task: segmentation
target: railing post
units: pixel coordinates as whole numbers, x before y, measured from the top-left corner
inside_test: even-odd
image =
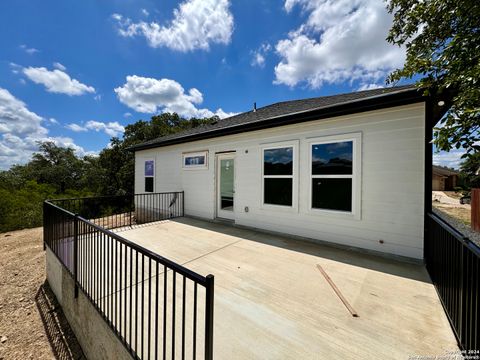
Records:
[[[184,217],[185,211],[184,212],[185,200],[184,191],[182,191],[182,212],[181,216]]]
[[[74,219],[74,254],[73,265],[74,279],[74,297],[78,299],[78,214],[75,214]]]
[[[47,217],[46,210],[47,206],[45,200],[43,203],[42,216],[43,214],[43,249],[45,252],[46,248],[46,244],[47,228]]]
[[[214,316],[214,276],[210,274],[206,276],[206,301],[205,324],[205,360],[213,360],[213,346]]]

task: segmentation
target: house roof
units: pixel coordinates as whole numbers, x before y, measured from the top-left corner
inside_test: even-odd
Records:
[[[457,171],[439,166],[433,165],[432,168],[432,172],[435,174],[442,176],[449,176],[456,175],[460,174]]]
[[[201,126],[178,133],[162,137],[133,146],[128,149],[134,151],[182,143],[221,136],[279,126],[359,112],[407,104],[426,100],[420,91],[413,85],[399,86],[354,92],[328,96],[289,101],[280,102],[233,116],[219,120],[213,124]]]

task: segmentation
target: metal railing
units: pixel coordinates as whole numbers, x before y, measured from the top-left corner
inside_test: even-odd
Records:
[[[480,333],[478,328],[480,317],[480,296],[479,292],[480,286],[479,268],[480,264],[480,248],[435,214],[429,213],[428,218],[428,225],[425,246],[425,260],[427,269],[436,288],[443,306],[459,343],[464,350],[480,350]]]
[[[112,229],[144,223],[159,221],[184,216],[184,192],[169,192],[167,193],[150,193],[130,195],[106,196],[94,197],[59,199],[48,200],[48,202],[72,213],[77,214],[97,225],[105,229]]]
[[[213,333],[214,279],[212,275],[202,276],[174,262],[138,245],[71,211],[76,210],[93,215],[84,209],[87,203],[92,204],[98,202],[85,199],[66,199],[44,202],[44,242],[68,270],[75,282],[75,298],[80,290],[84,293],[134,358],[145,359],[203,358],[213,359]],[[171,204],[175,193],[164,193],[160,202],[158,194],[135,195],[134,208],[118,206],[117,211],[98,212],[108,217],[124,213],[127,208],[133,213],[142,212],[142,215],[131,215],[130,219],[142,218],[143,223],[148,219],[155,221],[166,216],[164,210],[160,203]],[[119,218],[115,221],[108,221],[106,225],[125,226],[126,218]],[[183,193],[177,193],[182,194],[181,211],[183,216]],[[64,206],[71,210],[64,209],[60,205]],[[96,220],[101,219],[95,215]]]

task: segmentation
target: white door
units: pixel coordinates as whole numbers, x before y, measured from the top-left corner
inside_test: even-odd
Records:
[[[217,157],[217,217],[234,220],[234,207],[235,189],[234,185],[235,181],[235,154],[219,154]]]

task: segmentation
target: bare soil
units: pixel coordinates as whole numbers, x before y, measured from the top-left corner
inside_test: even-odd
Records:
[[[46,280],[45,265],[45,252],[43,251],[42,228],[34,228],[4,233],[0,233],[0,359],[84,359],[84,355],[57,302]]]
[[[442,204],[433,202],[432,205],[436,208],[446,213],[450,216],[463,223],[464,224],[469,226],[471,223],[471,212],[470,208],[460,207],[456,207]]]

